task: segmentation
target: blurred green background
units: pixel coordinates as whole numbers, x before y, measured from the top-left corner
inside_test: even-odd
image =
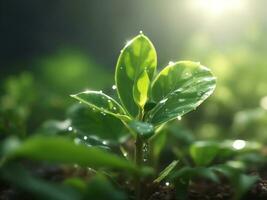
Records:
[[[87,89],[103,90],[109,94],[114,93],[112,86],[114,82],[113,74],[120,50],[126,43],[130,39],[142,30],[153,42],[158,54],[158,69],[163,68],[169,61],[184,60],[200,61],[204,65],[210,67],[218,79],[218,84],[215,94],[197,110],[189,114],[180,121],[184,129],[193,133],[197,138],[206,139],[215,139],[226,138],[252,140],[267,142],[267,11],[267,2],[263,0],[148,0],[99,0],[95,1],[87,0],[64,1],[60,0],[27,0],[23,1],[15,0],[0,0],[0,65],[1,69],[0,78],[0,132],[1,137],[14,134],[22,136],[36,132],[43,122],[52,119],[65,120],[65,113],[68,107],[75,102],[68,95]]]

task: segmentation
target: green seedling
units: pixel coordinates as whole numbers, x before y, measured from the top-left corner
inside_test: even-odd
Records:
[[[115,84],[112,88],[117,90],[118,101],[100,91],[95,91],[89,90],[70,96],[89,107],[91,111],[101,113],[101,115],[116,118],[122,122],[130,131],[135,141],[135,152],[134,161],[137,166],[141,167],[149,162],[150,158],[147,152],[150,148],[151,142],[157,135],[160,129],[168,122],[176,119],[180,120],[182,116],[191,111],[196,109],[199,105],[213,93],[216,85],[216,79],[208,68],[203,66],[198,62],[187,61],[171,62],[157,74],[157,56],[156,51],[151,41],[142,32],[140,34],[128,42],[124,48],[122,49],[117,62],[115,76]],[[136,195],[136,199],[142,199],[143,193],[142,179],[137,176],[135,185]],[[176,162],[166,169],[168,173]],[[157,177],[156,182],[163,179],[163,177]],[[163,172],[161,174],[168,174]]]
[[[152,43],[144,34],[140,34],[127,43],[121,51],[116,68],[115,83],[112,87],[117,93],[117,100],[99,91],[88,90],[71,96],[81,103],[74,106],[68,111],[68,119],[62,122],[52,121],[45,123],[39,135],[27,139],[23,142],[15,138],[10,138],[3,143],[0,152],[3,157],[1,161],[0,175],[5,179],[28,191],[32,184],[47,185],[47,183],[30,177],[28,182],[23,184],[13,176],[4,176],[6,172],[5,163],[9,163],[16,158],[24,158],[61,164],[75,164],[81,167],[89,167],[98,175],[87,185],[80,180],[74,179],[66,180],[66,184],[73,185],[84,193],[84,198],[87,199],[92,197],[100,199],[110,198],[117,199],[125,199],[124,195],[119,192],[111,195],[112,186],[104,176],[111,177],[118,172],[122,175],[128,175],[122,183],[133,182],[136,200],[146,199],[149,194],[146,194],[148,185],[159,184],[169,178],[180,161],[174,160],[157,174],[155,164],[167,138],[162,128],[170,121],[179,120],[187,113],[194,110],[213,93],[216,85],[216,80],[209,69],[197,62],[187,61],[171,62],[157,74],[157,57],[155,49]],[[122,138],[134,147],[134,153],[128,148],[123,145]],[[63,199],[65,189],[57,188],[62,196],[53,199]],[[67,132],[74,142],[67,137],[57,136],[50,137],[56,134],[62,135]],[[73,192],[73,199],[81,199],[82,197]],[[18,171],[20,176],[28,176],[22,171]],[[204,162],[208,162],[213,159],[213,154]],[[95,188],[87,192],[86,187]],[[179,177],[179,170],[175,175]],[[205,169],[201,170],[206,173]],[[37,191],[36,193],[45,191]]]

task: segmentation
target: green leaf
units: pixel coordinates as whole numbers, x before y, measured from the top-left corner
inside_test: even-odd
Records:
[[[122,122],[118,119],[110,115],[103,115],[100,111],[94,110],[90,110],[87,106],[79,104],[76,104],[69,109],[67,115],[69,117],[71,121],[71,125],[74,130],[79,132],[83,134],[82,135],[86,136],[93,135],[98,137],[102,139],[119,141],[118,140],[127,133],[127,131],[125,127]]]
[[[148,95],[150,83],[149,77],[146,70],[144,70],[136,80],[136,83],[134,84],[133,91],[133,95],[135,103],[141,107],[142,109],[146,103],[148,99]]]
[[[175,178],[181,179],[185,181],[189,181],[194,178],[200,177],[209,179],[210,180],[218,183],[219,181],[219,179],[215,172],[210,168],[200,167],[193,167],[195,168],[189,167],[183,167],[183,168],[179,170],[174,174],[172,176],[173,179],[177,179]]]
[[[220,149],[219,144],[215,142],[203,141],[199,141],[194,143],[190,146],[190,154],[196,165],[202,166],[206,166],[210,164],[216,156],[218,153]]]
[[[78,200],[82,199],[80,194],[72,188],[68,186],[60,185],[54,183],[50,183],[46,181],[36,178],[32,176],[26,171],[22,168],[14,165],[9,165],[2,168],[1,167],[0,174],[1,178],[12,184],[12,186],[16,186],[22,190],[34,195],[36,199],[51,200]]]
[[[233,199],[237,200],[241,199],[244,194],[248,191],[259,178],[256,176],[251,176],[243,174],[241,174],[233,180],[233,184],[236,188],[236,191],[235,198]]]
[[[250,175],[243,174],[241,169],[236,168],[228,165],[222,164],[221,165],[213,166],[212,169],[213,170],[222,174],[229,179],[231,185],[234,189],[235,193],[233,200],[237,200],[241,199],[244,194],[250,189],[257,180],[259,180],[259,177]]]
[[[147,121],[157,125],[164,123],[181,116],[193,110],[212,94],[215,88],[216,84],[216,79],[212,74],[209,69],[195,62],[185,61],[179,61],[181,62],[171,63],[160,72],[152,84],[152,95],[153,101],[157,102],[157,104],[149,113],[147,117]]]
[[[119,103],[118,103],[112,98],[105,94],[101,91],[84,91],[86,92],[82,92],[75,95],[72,95],[70,96],[85,104],[89,106],[94,110],[94,109],[99,111],[104,115],[109,114],[118,118],[122,120],[129,120],[129,118],[126,114],[125,110],[121,107]]]
[[[133,131],[141,136],[141,138],[145,139],[149,139],[155,132],[154,131],[154,126],[152,124],[144,122],[138,121],[131,121],[129,124],[129,126]]]
[[[106,167],[111,168],[122,169],[134,172],[136,171],[134,164],[113,154],[107,152],[98,148],[92,147],[88,147],[84,145],[77,145],[72,141],[68,139],[61,137],[50,137],[36,136],[26,140],[23,142],[21,142],[13,138],[14,139],[7,140],[4,144],[4,153],[7,157],[9,159],[20,157],[36,160],[42,161],[46,161],[55,163],[76,164],[83,166],[94,168],[99,168]]]
[[[135,101],[136,100],[139,105],[143,103],[147,97],[147,91],[148,85],[141,86],[137,84],[149,84],[148,78],[151,81],[153,77],[156,70],[157,61],[157,57],[155,49],[152,43],[147,37],[142,34],[140,34],[127,43],[127,44],[122,50],[117,62],[115,78],[117,89],[118,95],[122,103],[129,113],[134,117],[138,115],[139,109]],[[133,90],[135,87],[135,93]]]
[[[159,183],[168,176],[171,171],[177,166],[178,162],[176,159],[175,161],[174,161],[171,163],[161,172],[160,173],[158,177],[158,178],[153,181],[155,183]]]
[[[116,189],[104,176],[98,175],[92,179],[89,183],[88,185],[87,192],[85,195],[85,199],[89,199],[108,200],[127,200],[127,199],[126,195],[122,192]]]

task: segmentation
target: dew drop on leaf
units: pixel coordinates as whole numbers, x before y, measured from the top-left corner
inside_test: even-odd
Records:
[[[78,145],[79,143],[80,145],[81,140],[79,138],[75,138],[74,141],[74,143]]]
[[[71,127],[72,126],[68,127],[68,131],[72,131],[74,129]]]
[[[159,103],[163,104],[164,103],[169,99],[167,98],[164,99],[159,102]]]
[[[114,90],[118,89],[117,88],[116,85],[113,85],[112,88]]]
[[[179,116],[176,118],[180,121],[182,118],[183,117]]]
[[[89,138],[86,136],[84,136],[83,139],[86,140]]]

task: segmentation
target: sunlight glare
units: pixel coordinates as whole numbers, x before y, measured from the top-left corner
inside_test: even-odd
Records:
[[[221,15],[229,11],[234,11],[241,10],[241,9],[243,6],[244,0],[243,1],[242,3],[242,0],[194,0],[195,7],[198,9],[203,9],[205,13],[207,13],[216,16]]]
[[[237,150],[241,150],[242,149],[246,146],[246,142],[243,140],[235,140],[232,145],[233,148]]]

